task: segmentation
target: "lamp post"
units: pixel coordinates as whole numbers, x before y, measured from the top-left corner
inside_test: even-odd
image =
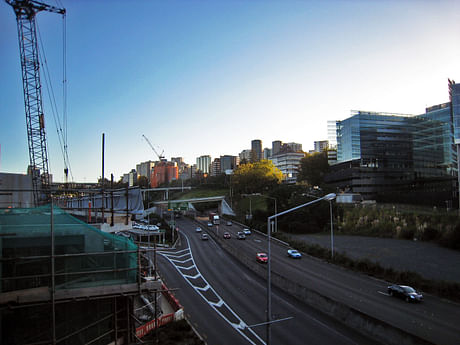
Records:
[[[324,200],[331,202],[336,198],[336,193],[331,193],[317,199],[295,207],[273,215],[267,218],[267,235],[268,239],[267,244],[268,247],[267,252],[268,256],[267,265],[267,319],[266,326],[267,324],[267,333],[266,344],[270,345],[271,335],[271,331],[270,326],[272,321],[271,320],[271,232],[270,230],[271,220],[283,215],[318,202]],[[331,214],[331,220],[332,218],[332,212]],[[332,211],[332,205],[331,208]]]

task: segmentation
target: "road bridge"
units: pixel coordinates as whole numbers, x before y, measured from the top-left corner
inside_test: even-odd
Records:
[[[218,213],[222,214],[235,216],[235,213],[225,200],[225,196],[212,196],[214,197],[192,198],[186,199],[168,200],[152,202],[155,207],[149,208],[145,210],[145,214],[153,213],[156,207],[160,207],[162,208],[166,207],[179,208],[184,208],[187,210],[195,210],[193,204],[199,203],[218,202]]]

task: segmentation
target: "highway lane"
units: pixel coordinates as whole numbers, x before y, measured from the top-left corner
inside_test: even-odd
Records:
[[[176,221],[182,234],[181,246],[178,250],[183,250],[186,243],[190,245],[194,261],[201,274],[212,287],[215,292],[233,311],[243,322],[245,326],[263,323],[266,319],[266,281],[258,277],[239,262],[227,254],[214,240],[202,241],[201,234],[195,233],[195,223],[186,219]],[[333,319],[310,308],[278,290],[273,288],[272,295],[272,319],[293,318],[272,325],[272,344],[323,344],[327,343],[342,344],[367,344],[376,343],[366,339],[354,331],[347,328]],[[250,337],[250,341],[239,334],[234,327],[222,322],[223,317],[206,302],[200,294],[201,290],[195,291],[176,270],[171,270],[172,263],[163,258],[159,262],[159,267],[169,287],[180,287],[176,294],[196,328],[205,338],[209,344],[243,344],[258,340],[254,337]],[[252,329],[261,339],[265,340],[266,334],[266,326],[259,326]],[[188,276],[196,276],[197,271],[193,268],[186,270]],[[183,261],[187,259],[188,255],[182,256],[185,252],[181,251],[178,260]],[[218,302],[217,297],[211,296],[212,302]],[[203,288],[204,282],[196,284]],[[211,297],[207,292],[204,297]],[[189,265],[187,262],[180,265]],[[230,314],[226,312],[224,316]]]
[[[375,317],[429,341],[441,344],[460,344],[460,308],[458,304],[443,300],[429,295],[425,295],[425,301],[420,304],[409,304],[395,298],[390,298],[386,293],[387,282],[382,281],[335,266],[306,255],[300,260],[295,260],[288,258],[286,252],[288,248],[272,241],[272,271],[281,274],[291,280],[312,288],[336,300],[341,301],[367,314]],[[255,259],[255,253],[259,251],[266,251],[266,237],[253,232],[245,241],[225,242],[239,248],[239,255],[246,256],[246,260]],[[234,235],[242,228],[235,224],[227,227],[224,223],[219,226],[219,232],[229,231]]]

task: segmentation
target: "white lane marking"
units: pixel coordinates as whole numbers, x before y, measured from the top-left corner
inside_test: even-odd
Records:
[[[184,267],[177,265],[175,266],[182,270],[189,270],[195,268],[196,268],[195,265],[190,266],[188,267]]]
[[[390,296],[388,293],[380,291],[376,291],[379,293],[386,296]]]
[[[198,287],[196,288],[199,290],[203,291],[204,292],[210,289],[210,287],[211,286],[207,285],[206,286],[202,288]]]
[[[196,268],[198,274],[207,285],[203,288],[194,286],[190,280],[185,278],[186,277],[175,264],[175,260],[169,258],[165,252],[160,254],[167,259],[181,275],[188,284],[207,302],[209,306],[215,310],[219,315],[243,337],[251,344],[256,345],[256,343],[252,340],[245,334],[242,331],[246,329],[246,325],[242,319],[228,306],[212,287],[202,275],[195,263],[192,252],[190,246],[188,238],[183,232],[182,234],[185,238],[187,242],[187,248],[190,254],[193,264]],[[220,307],[225,306],[226,308],[239,322],[238,324],[234,323],[227,319],[227,317],[220,312],[217,308],[214,303],[210,301],[203,295],[201,291],[205,291],[204,288],[207,290],[211,290],[219,300],[219,302],[222,301]],[[259,340],[261,344],[266,345],[266,344],[252,329],[248,328],[247,330],[258,340]]]
[[[176,258],[179,259],[184,257],[188,255],[189,255],[189,253],[185,253],[185,254],[177,256],[178,255],[173,255],[169,254],[168,257],[172,258]]]
[[[217,303],[209,302],[216,307],[221,307],[224,303],[224,302],[221,298]]]
[[[182,260],[171,259],[168,257],[167,256],[168,260],[179,263],[184,263],[192,260],[193,262],[193,259],[191,258],[189,258],[185,260],[180,261]]]
[[[201,274],[199,273],[195,274],[197,275],[191,276],[192,275],[187,275],[183,274],[183,278],[184,277],[191,279],[196,279],[201,277]]]

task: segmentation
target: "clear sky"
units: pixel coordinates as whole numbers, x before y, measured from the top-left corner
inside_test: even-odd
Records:
[[[448,101],[447,78],[460,81],[460,0],[334,0],[315,1],[265,0],[165,0],[161,1],[91,0],[60,0],[67,11],[67,115],[68,149],[73,179],[78,182],[92,182],[101,176],[101,136],[106,136],[105,177],[113,173],[116,179],[143,161],[157,159],[142,137],[144,133],[156,148],[168,158],[181,156],[191,165],[199,155],[235,155],[249,147],[252,139],[261,139],[264,147],[270,147],[273,140],[302,143],[304,151],[312,150],[314,140],[327,140],[327,121],[347,119],[352,109],[413,114],[423,114],[425,107]],[[29,161],[16,21],[12,7],[0,0],[0,172],[25,173]],[[60,112],[62,117],[62,20],[59,14],[40,12],[37,19]],[[50,169],[55,181],[64,181],[63,160],[47,95],[43,93],[45,111]],[[43,0],[55,6],[54,0]]]

